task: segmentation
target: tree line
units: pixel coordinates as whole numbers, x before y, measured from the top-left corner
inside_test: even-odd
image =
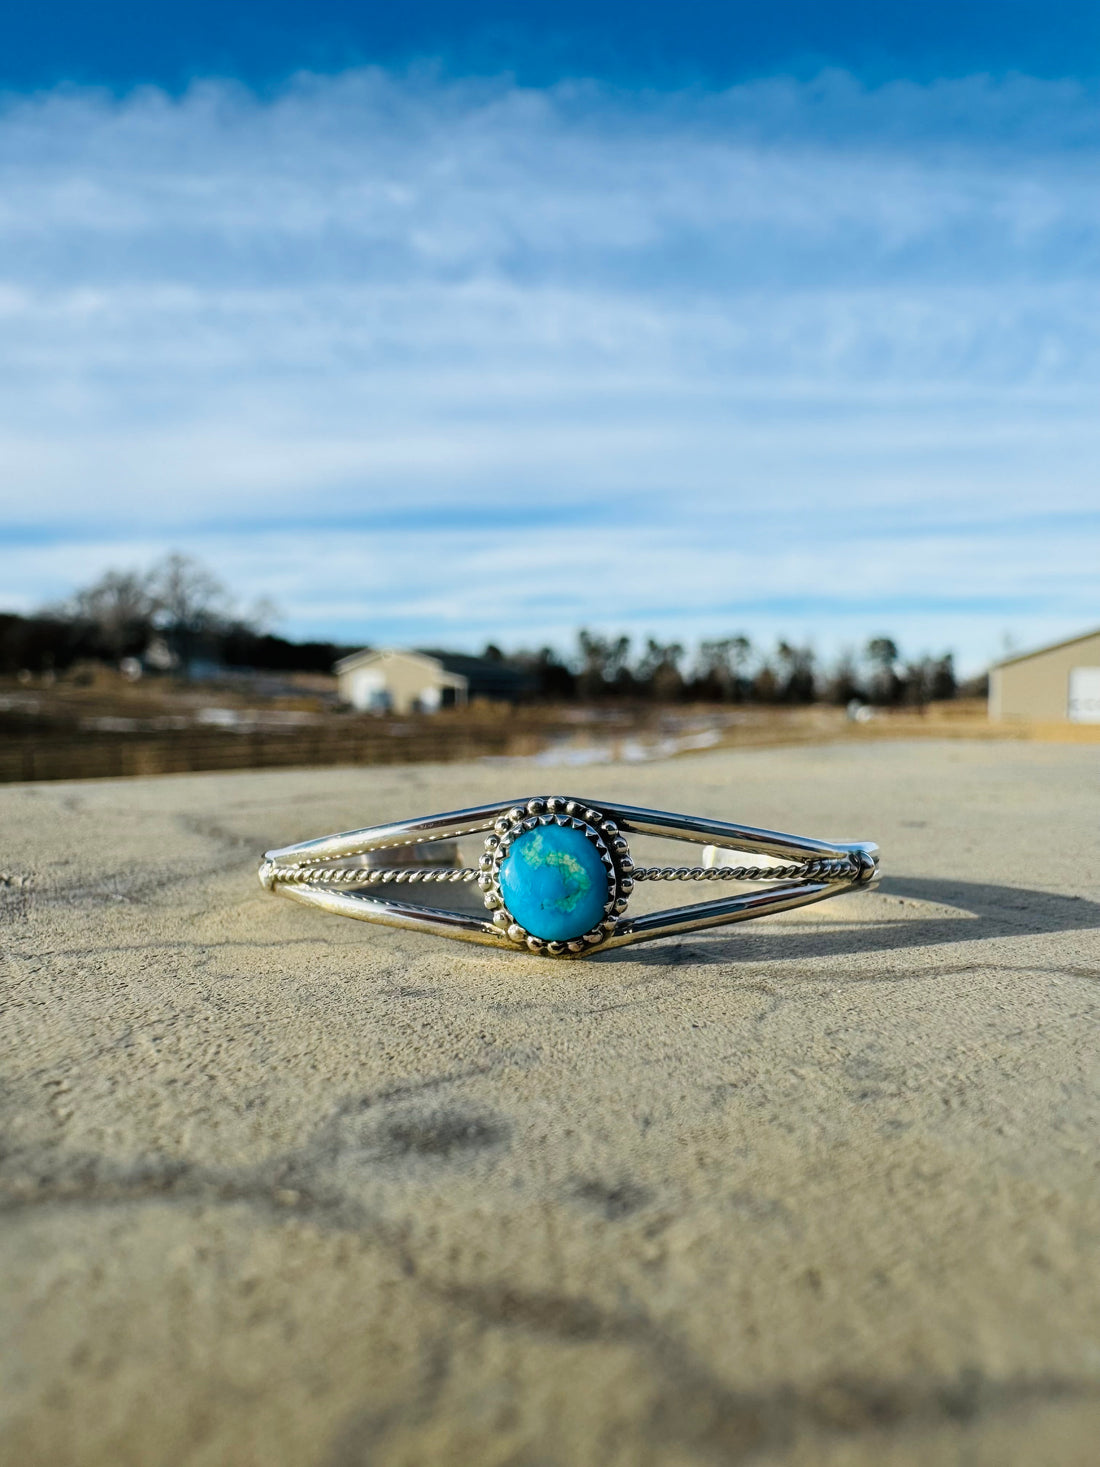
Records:
[[[978,681],[959,689],[951,652],[905,658],[896,640],[882,634],[824,664],[810,647],[781,639],[772,647],[756,646],[745,633],[705,640],[691,654],[683,643],[605,635],[582,628],[572,653],[563,655],[551,647],[508,654],[490,643],[483,656],[516,669],[528,697],[543,701],[649,700],[804,706],[821,700],[845,706],[854,700],[883,706],[920,705],[982,690]],[[203,661],[229,668],[276,672],[329,672],[337,658],[354,649],[331,642],[292,642],[269,630],[276,611],[268,602],[241,611],[222,582],[192,558],[171,553],[146,571],[110,571],[60,604],[32,616],[0,613],[0,672],[60,673],[82,660],[117,664],[133,658],[148,667],[185,672]]]
[[[981,680],[959,686],[952,652],[906,659],[891,636],[872,637],[859,651],[846,650],[830,663],[820,663],[812,647],[779,639],[772,648],[757,646],[744,634],[702,641],[692,656],[683,644],[647,638],[635,648],[629,635],[608,637],[582,628],[573,657],[562,657],[552,648],[507,656],[491,644],[484,655],[510,664],[527,674],[543,698],[577,698],[587,702],[620,699],[804,706],[823,701],[845,706],[854,701],[882,706],[918,706],[984,691]]]
[[[218,577],[193,558],[173,552],[145,571],[110,571],[63,602],[29,616],[0,613],[0,670],[6,674],[63,672],[78,662],[93,661],[117,664],[131,658],[156,670],[185,672],[199,662],[271,672],[329,672],[335,660],[351,649],[331,642],[295,642],[274,635],[269,628],[277,613],[269,601],[242,610]]]

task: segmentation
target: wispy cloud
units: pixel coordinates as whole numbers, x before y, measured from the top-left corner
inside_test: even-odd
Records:
[[[246,594],[274,593],[294,630],[370,638],[528,641],[588,622],[689,635],[744,625],[832,642],[889,624],[916,641],[957,645],[974,661],[995,650],[1002,629],[1034,637],[1097,620],[1100,444],[1100,205],[1096,98],[1076,84],[983,80],[865,90],[843,74],[802,85],[775,79],[717,94],[624,95],[580,83],[544,91],[369,72],[300,80],[268,99],[227,84],[201,84],[177,101],[151,90],[121,100],[77,90],[7,100],[0,114],[0,454],[6,551],[0,591],[9,605],[34,605],[111,563],[132,563],[170,543],[202,553]]]

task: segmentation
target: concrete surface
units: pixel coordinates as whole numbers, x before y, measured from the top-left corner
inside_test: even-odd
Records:
[[[721,1463],[1093,1467],[1100,1443],[1100,1207],[1097,1003],[1100,974],[1100,748],[954,742],[720,753],[643,767],[551,772],[520,763],[209,776],[0,790],[6,1007],[3,1028],[1,1459],[5,1464],[278,1467],[696,1467]],[[253,860],[262,848],[341,828],[522,793],[616,797],[830,836],[879,838],[890,873],[882,888],[784,917],[564,965],[329,918],[259,889]]]

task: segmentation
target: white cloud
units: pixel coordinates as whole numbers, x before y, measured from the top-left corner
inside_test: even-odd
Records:
[[[178,100],[148,89],[123,99],[70,91],[8,101],[0,113],[0,489],[7,543],[0,592],[8,604],[30,606],[101,570],[181,544],[208,558],[248,596],[274,594],[294,631],[417,640],[526,642],[589,622],[692,636],[744,625],[834,642],[889,625],[909,640],[956,644],[972,662],[992,653],[1005,626],[1023,640],[1096,620],[1100,347],[1098,136],[1094,99],[1075,86],[1018,79],[865,89],[835,74],[807,87],[776,79],[713,96],[625,97],[578,85],[528,93],[502,82],[462,83],[363,72],[301,80],[269,100],[223,84],[202,84]]]

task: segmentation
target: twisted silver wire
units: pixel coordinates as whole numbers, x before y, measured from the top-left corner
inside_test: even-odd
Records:
[[[721,866],[637,867],[632,874],[635,881],[655,881],[659,880],[682,881],[786,881],[825,882],[850,880],[857,872],[858,867],[846,859],[831,859],[769,867]]]
[[[476,879],[480,873],[477,868],[414,868],[312,867],[308,866],[288,867],[275,866],[270,874],[277,884],[341,886],[360,886],[396,883],[467,883]]]
[[[351,867],[281,866],[269,863],[269,878],[276,884],[356,887],[383,884],[411,884],[416,883],[463,884],[473,882],[481,874],[477,868],[409,867],[377,868]],[[672,881],[778,881],[830,882],[851,880],[859,868],[845,858],[766,867],[728,866],[708,867],[696,866],[636,867],[629,874],[635,882]]]

